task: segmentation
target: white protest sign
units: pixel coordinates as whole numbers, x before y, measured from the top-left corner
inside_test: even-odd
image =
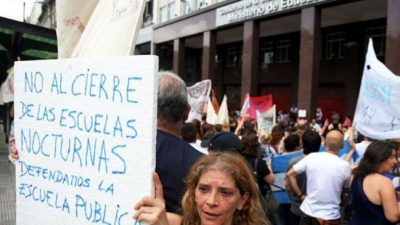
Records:
[[[193,119],[197,119],[201,121],[204,112],[203,112],[205,107],[204,106],[210,93],[211,89],[211,80],[205,80],[198,82],[192,86],[187,88],[188,96],[188,101],[191,107],[187,121],[187,122],[191,122]]]
[[[143,196],[152,194],[152,173],[155,167],[156,111],[158,59],[153,56],[130,56],[122,57],[91,59],[75,59],[15,62],[15,129],[16,145],[20,153],[20,159],[16,165],[17,215],[17,225],[28,224],[52,225],[57,224],[70,225],[107,224],[114,225],[133,224],[133,207]]]
[[[307,116],[307,110],[303,109],[299,109],[298,112],[298,117],[301,118],[306,118]]]
[[[273,105],[270,109],[264,112],[260,113],[258,110],[256,111],[257,115],[257,121],[259,130],[266,133],[271,133],[273,127],[275,126],[276,122],[276,105]]]
[[[366,61],[363,74],[354,120],[357,130],[365,136],[378,140],[396,138],[400,138],[400,77],[394,74],[382,63],[376,57],[371,40],[370,40],[366,57]]]

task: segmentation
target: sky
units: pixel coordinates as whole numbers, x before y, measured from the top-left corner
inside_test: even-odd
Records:
[[[30,13],[34,2],[41,2],[37,0],[0,0],[0,17],[4,17],[19,21],[23,21],[23,8],[24,8],[23,4],[25,1],[25,17],[29,16]]]

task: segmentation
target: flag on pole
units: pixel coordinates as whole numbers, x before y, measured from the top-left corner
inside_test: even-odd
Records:
[[[213,90],[211,90],[212,95],[211,99],[212,97],[212,104],[216,113],[218,113],[220,108],[218,101],[216,97],[215,91]]]
[[[219,110],[216,122],[216,124],[229,124],[229,115],[227,101],[227,97],[225,94]]]
[[[188,94],[188,101],[191,107],[187,121],[190,122],[194,119],[202,120],[201,119],[204,112],[204,106],[209,98],[210,93],[211,89],[211,80],[204,80],[199,82],[198,82],[192,86],[191,86],[187,88]]]
[[[210,97],[208,97],[207,112],[206,122],[209,124],[211,124],[215,125],[217,120],[217,115],[211,102]]]
[[[382,63],[377,58],[370,38],[361,84],[361,85],[354,118],[357,131],[358,131],[365,136],[375,139],[380,140],[396,138],[400,138],[400,77],[394,74]]]

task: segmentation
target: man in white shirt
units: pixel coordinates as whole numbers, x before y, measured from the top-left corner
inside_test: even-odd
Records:
[[[358,157],[355,162],[356,165],[358,165],[363,157],[368,146],[372,143],[368,137],[364,136],[363,140],[355,145],[356,147],[356,151],[358,155]]]
[[[350,186],[350,179],[351,171],[349,163],[337,156],[338,151],[343,147],[343,135],[338,131],[334,130],[329,132],[326,138],[326,152],[312,153],[294,165],[293,168],[288,171],[287,178],[292,189],[303,201],[300,208],[308,218],[309,224],[319,224],[317,220],[329,221],[330,224],[340,224],[340,207],[342,188]],[[297,183],[296,176],[305,172],[307,176],[307,195],[303,194]]]

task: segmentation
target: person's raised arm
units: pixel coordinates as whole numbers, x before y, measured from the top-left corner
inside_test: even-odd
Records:
[[[241,117],[240,117],[238,121],[238,124],[235,130],[234,134],[238,136],[240,136],[241,130],[243,127],[245,119],[246,121],[247,116],[245,115]]]
[[[329,124],[329,120],[327,119],[325,119],[324,124],[320,131],[319,132],[320,136],[323,136]]]
[[[155,189],[155,197],[144,197],[136,204],[134,208],[136,211],[133,217],[135,220],[142,221],[146,222],[151,225],[176,225],[181,224],[181,217],[176,214],[166,212],[165,202],[163,196],[163,192],[161,182],[157,173],[153,173],[153,178]]]

